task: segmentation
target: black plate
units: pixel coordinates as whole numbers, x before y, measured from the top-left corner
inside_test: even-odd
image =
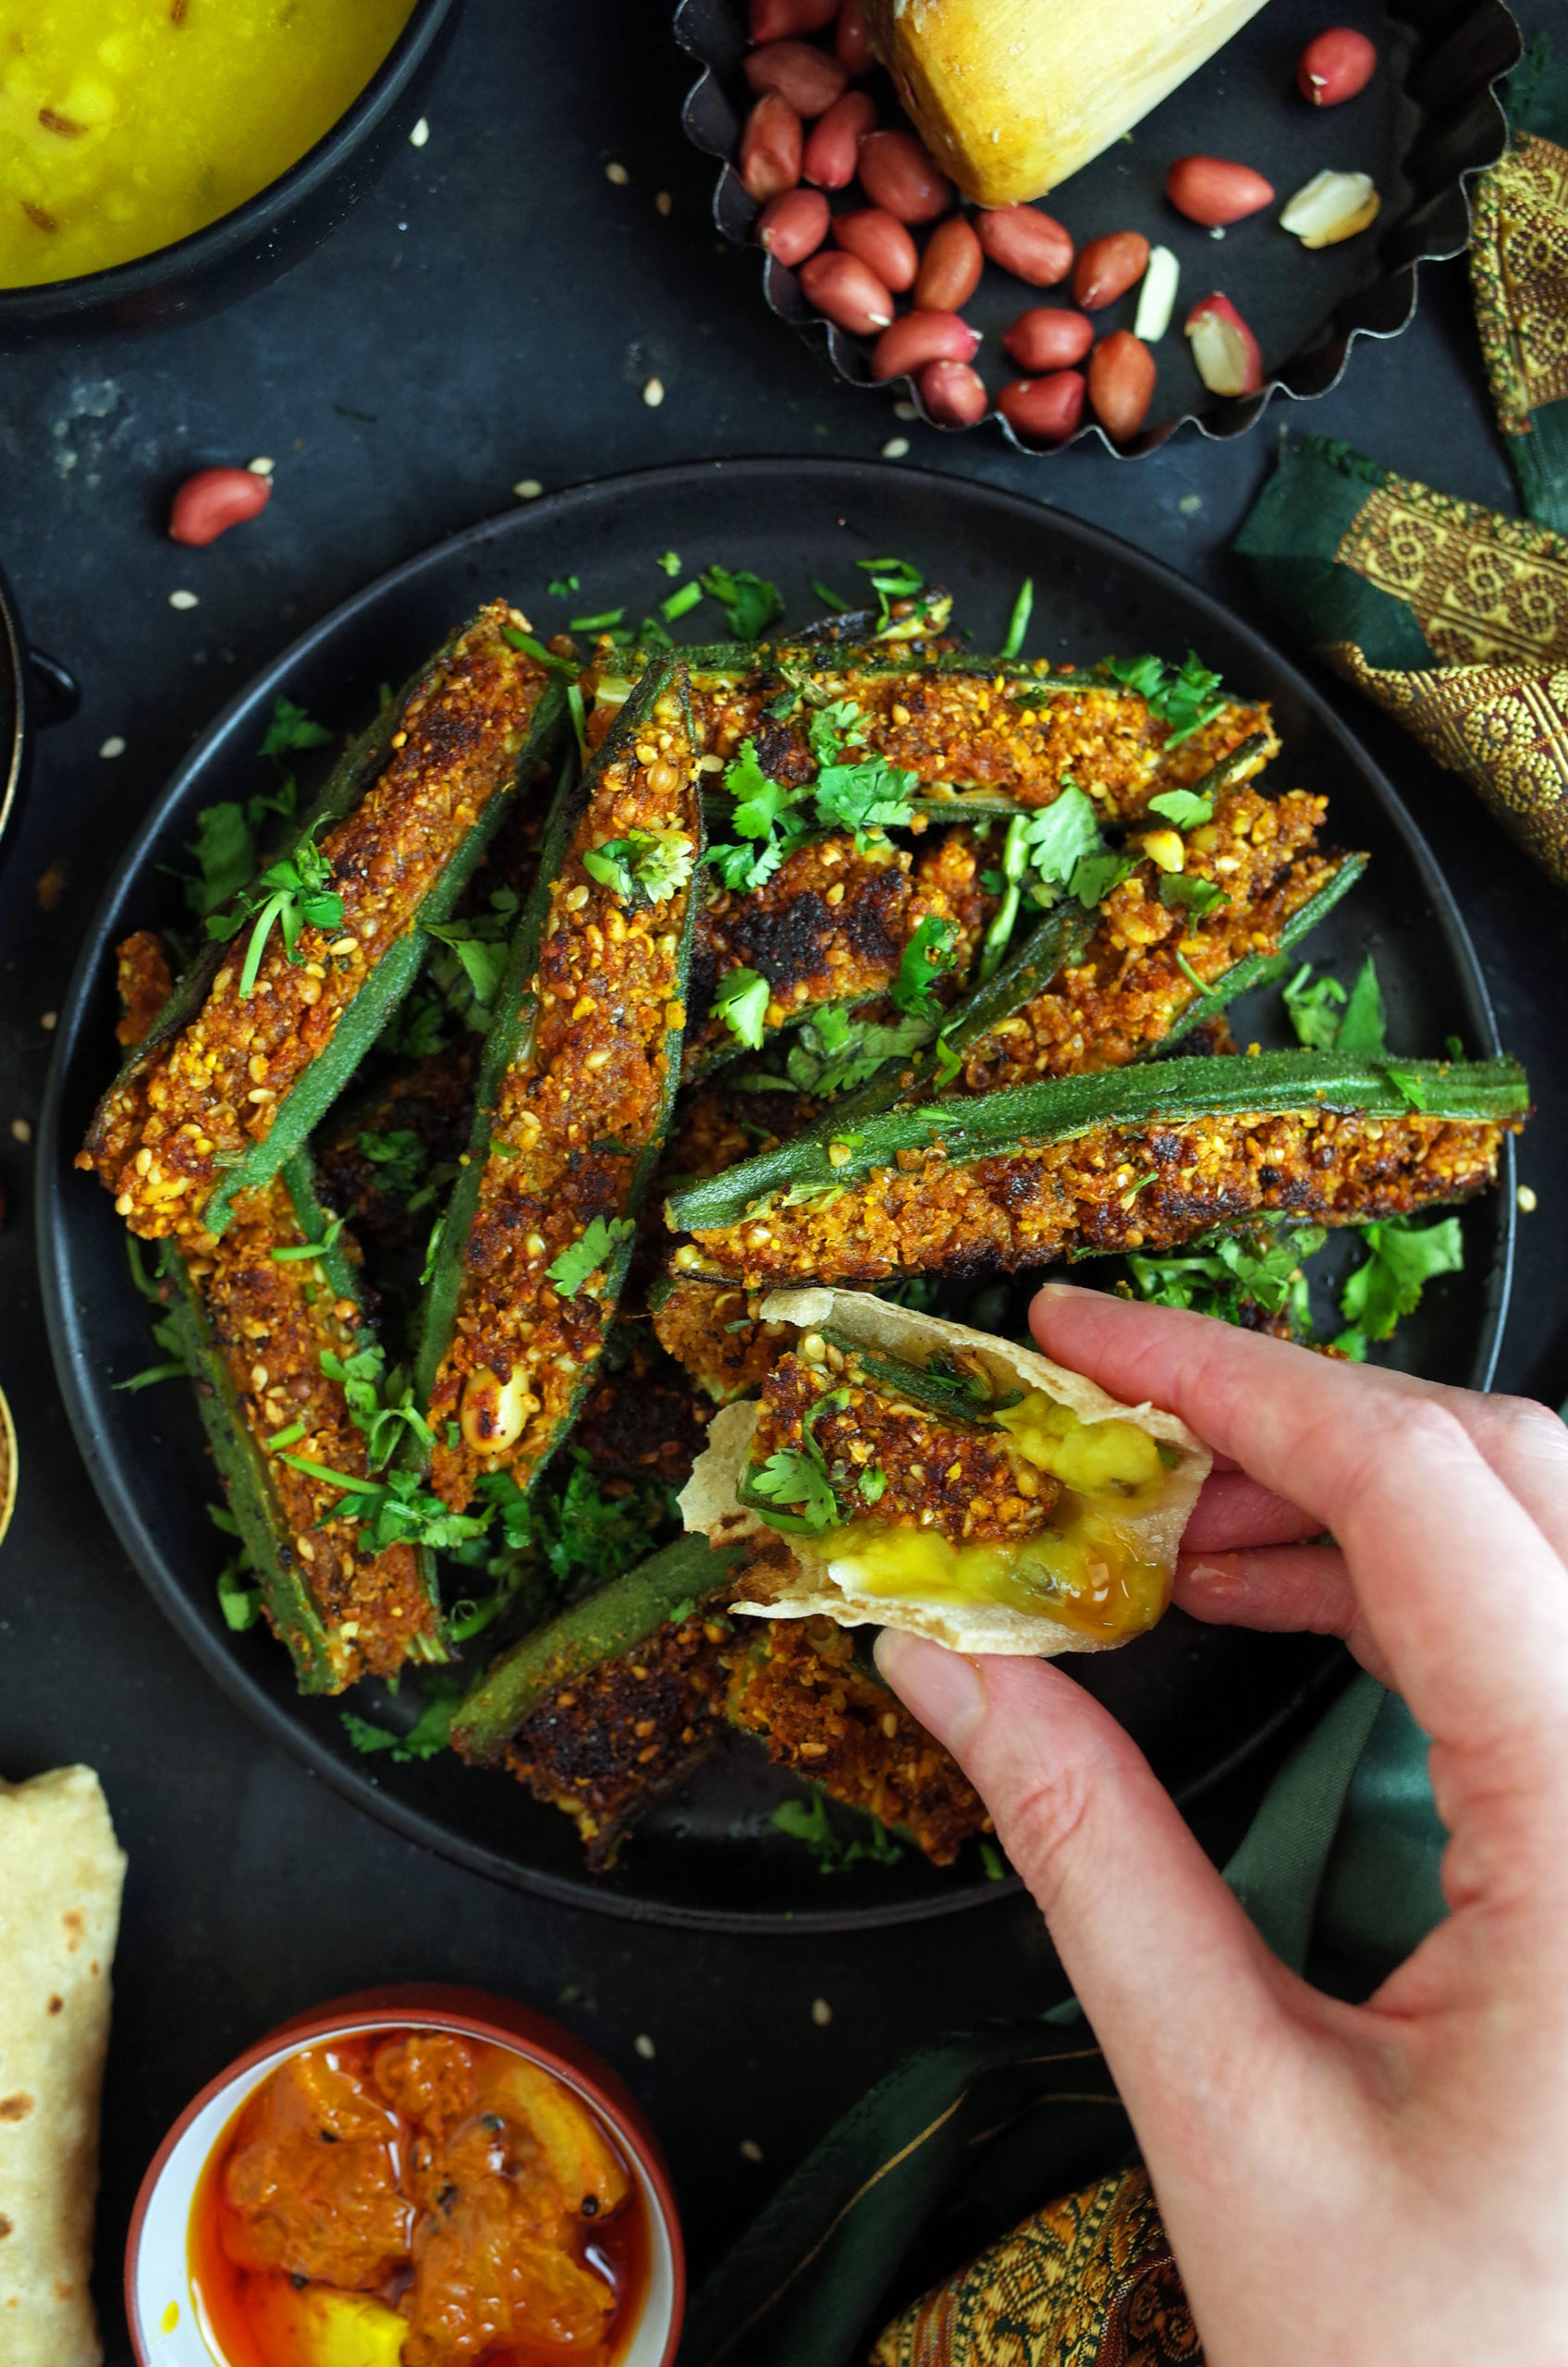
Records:
[[[1220,439],[1249,430],[1277,392],[1304,400],[1337,386],[1357,336],[1397,337],[1415,315],[1417,264],[1459,255],[1470,239],[1466,178],[1496,162],[1507,144],[1507,124],[1493,85],[1519,61],[1522,37],[1502,0],[1341,0],[1330,16],[1318,0],[1272,0],[1133,130],[1039,202],[1083,245],[1092,239],[1130,227],[1174,251],[1182,274],[1170,327],[1153,350],[1159,372],[1148,424],[1119,447],[1090,419],[1068,443],[1093,435],[1119,457],[1144,457],[1185,424]],[[721,164],[713,213],[723,236],[757,254],[766,299],[851,386],[871,388],[870,341],[827,324],[805,302],[795,272],[760,252],[753,233],[758,209],[736,170],[741,126],[753,101],[741,68],[747,45],[744,0],[679,0],[675,38],[704,67],[682,110],[688,138]],[[1276,202],[1218,239],[1176,213],[1163,196],[1170,164],[1192,153],[1243,160],[1263,172],[1276,189]],[[1228,294],[1259,339],[1266,383],[1257,394],[1227,399],[1206,391],[1181,326],[1194,301],[1214,290]],[[1297,190],[1322,168],[1369,172],[1383,197],[1377,223],[1357,238],[1312,253],[1278,227],[1278,214]],[[1296,92],[1295,70],[1303,47],[1329,22],[1362,30],[1378,49],[1379,68],[1364,93],[1336,108],[1314,109]],[[1000,337],[1023,311],[1040,303],[1072,304],[1070,287],[1041,291],[990,265],[964,315],[986,339],[974,360],[993,395],[1021,373],[1001,349]],[[889,77],[878,70],[869,84],[882,125],[908,125]],[[1133,324],[1138,290],[1096,316],[1097,336]],[[993,410],[989,421],[1016,450],[1039,457],[1067,447],[1029,445]],[[909,400],[932,426],[913,380],[905,376],[882,389]],[[854,186],[838,195],[836,211],[866,202]]]
[[[146,1308],[129,1284],[122,1230],[102,1188],[70,1163],[114,1061],[113,946],[129,929],[175,916],[178,892],[159,865],[178,862],[200,806],[260,786],[255,752],[278,693],[346,727],[374,712],[380,683],[403,677],[479,599],[503,592],[548,633],[578,613],[626,601],[634,616],[670,588],[655,561],[672,545],[693,569],[716,559],[774,578],[797,622],[815,613],[808,576],[853,591],[856,558],[897,551],[951,585],[978,646],[996,646],[1024,572],[1037,587],[1029,652],[1059,657],[1196,647],[1241,693],[1271,698],[1286,750],[1280,779],[1331,793],[1334,835],[1374,854],[1371,877],[1325,928],[1314,952],[1344,971],[1376,947],[1396,1048],[1430,1052],[1456,1034],[1474,1055],[1497,1049],[1488,996],[1455,907],[1397,795],[1309,685],[1245,625],[1174,575],[1097,529],[998,491],[879,465],[768,460],[688,465],[580,487],[475,528],[386,576],[315,627],[254,681],[202,738],[143,822],[88,934],[62,1019],[41,1126],[39,1196],[43,1282],[56,1369],[80,1443],[112,1522],[156,1600],[211,1673],[267,1731],[348,1797],[410,1837],[502,1881],[623,1915],[686,1923],[851,1924],[936,1915],[998,1895],[974,1864],[941,1874],[907,1857],[894,1868],[860,1864],[829,1883],[768,1819],[790,1784],[746,1749],[729,1754],[643,1823],[610,1878],[587,1877],[569,1822],[506,1779],[440,1761],[399,1767],[355,1756],[333,1703],[296,1697],[285,1655],[263,1631],[230,1635],[213,1596],[220,1547],[202,1508],[215,1491],[192,1404],[178,1385],[117,1395],[113,1385],[148,1362]],[[1190,1797],[1274,1729],[1335,1672],[1337,1646],[1201,1628],[1173,1612],[1150,1638],[1079,1667],[1181,1795]],[[1399,1345],[1402,1357],[1435,1378],[1486,1386],[1501,1331],[1512,1254],[1513,1196],[1510,1187],[1465,1211],[1466,1271],[1434,1287]],[[548,598],[546,582],[568,571],[581,580],[570,601]],[[1240,1028],[1268,1039],[1271,1015],[1261,1001]],[[692,636],[717,628],[706,608],[687,622]]]

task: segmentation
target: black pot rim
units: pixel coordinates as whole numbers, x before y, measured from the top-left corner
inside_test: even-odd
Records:
[[[286,172],[217,220],[142,257],[75,277],[0,289],[0,332],[68,325],[79,315],[124,305],[128,309],[184,281],[193,281],[277,226],[325,187],[362,142],[373,136],[396,110],[462,0],[415,0],[406,25],[373,78],[319,141]]]
[[[173,1576],[125,1481],[76,1362],[77,1314],[69,1300],[65,1244],[73,1161],[61,1138],[71,1061],[95,992],[124,876],[145,862],[171,803],[260,690],[285,690],[296,669],[356,616],[441,558],[481,552],[516,510],[479,521],[401,562],[354,593],[265,664],[203,730],[138,823],[88,926],[62,1007],[38,1125],[34,1194],[39,1271],[52,1363],[79,1450],[116,1535],[153,1600],[204,1670],[267,1736],[343,1797],[405,1838],[504,1886],[628,1922],[775,1935],[867,1930],[965,1914],[1019,1892],[1019,1877],[877,1906],[790,1913],[686,1906],[601,1887],[585,1872],[566,1875],[526,1865],[451,1830],[437,1814],[385,1788],[363,1760],[349,1762],[305,1725],[199,1617],[187,1593]],[[1089,552],[1133,559],[1138,571],[1250,644],[1260,663],[1314,711],[1403,839],[1435,917],[1473,996],[1485,1051],[1501,1049],[1490,996],[1458,905],[1418,827],[1391,782],[1314,683],[1248,619],[1152,556],[1093,522],[1054,509],[1046,511],[1052,531]],[[1041,517],[1041,506],[1028,495],[935,471],[809,456],[762,455],[671,464],[559,488],[545,499],[568,530],[575,511],[608,498],[627,504],[652,488],[684,487],[695,495],[717,474],[751,479],[763,494],[800,477],[830,478],[841,491],[870,477],[901,484],[923,477],[983,507]],[[1499,1243],[1469,1386],[1489,1389],[1501,1347],[1512,1284],[1516,1222],[1513,1139],[1508,1140],[1498,1190]],[[1337,1687],[1351,1667],[1342,1647],[1328,1643],[1299,1687],[1247,1742],[1176,1795],[1187,1807]]]

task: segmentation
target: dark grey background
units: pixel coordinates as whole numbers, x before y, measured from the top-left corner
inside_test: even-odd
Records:
[[[30,1125],[76,942],[137,816],[188,743],[253,668],[368,576],[505,503],[523,478],[549,486],[673,459],[752,452],[873,454],[905,435],[912,461],[1004,484],[1100,522],[1250,609],[1227,544],[1268,470],[1282,407],[1244,440],[1214,447],[1186,434],[1152,460],[1122,465],[1094,446],[1031,464],[984,435],[942,439],[827,378],[764,307],[754,261],[721,245],[706,215],[713,172],[679,136],[687,72],[656,0],[473,0],[429,105],[430,143],[406,152],[353,222],[305,266],[233,314],[158,339],[6,359],[0,406],[0,548],[34,639],[71,663],[85,688],[81,716],[42,742],[31,803],[0,885],[0,1371],[20,1433],[21,1501],[0,1563],[0,1772],[14,1779],[78,1758],[100,1769],[130,1863],[105,2114],[99,2278],[113,2352],[124,2356],[116,2286],[124,2225],[141,2172],[169,2119],[229,2054],[287,2012],[351,1986],[408,1977],[464,1979],[557,2011],[631,2079],[669,2149],[695,2267],[708,2263],[838,2113],[911,2043],[982,2017],[1035,2012],[1060,1993],[1060,1975],[1031,1909],[1009,1900],[948,1923],[855,1936],[753,1940],[641,1929],[529,1901],[436,1861],[355,1814],[251,1731],[166,1630],[106,1527],[73,1446],[47,1363],[31,1234]],[[1520,1154],[1540,1211],[1525,1220],[1499,1384],[1558,1402],[1568,1386],[1568,1312],[1553,1177],[1568,1161],[1561,1014],[1568,907],[1453,782],[1337,685],[1329,693],[1403,789],[1456,889],[1495,998],[1503,1040],[1528,1063],[1540,1108]],[[1424,271],[1418,320],[1397,343],[1358,346],[1341,391],[1292,417],[1449,492],[1516,509],[1481,382],[1461,264]],[[273,455],[277,492],[264,520],[201,554],[162,538],[169,490],[191,468]],[[1202,1830],[1218,1855],[1240,1834],[1265,1770],[1258,1767],[1207,1806]],[[54,912],[40,911],[35,882],[56,862],[68,875]],[[1527,33],[1549,19],[1547,0],[1518,8]],[[194,611],[169,608],[178,585],[201,594]],[[116,763],[96,753],[112,733],[129,743]]]

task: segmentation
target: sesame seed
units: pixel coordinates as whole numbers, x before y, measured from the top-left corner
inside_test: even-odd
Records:
[[[430,138],[430,127],[427,118],[422,117],[415,125],[409,135],[410,144],[421,150],[427,144]]]
[[[1520,1211],[1526,1214],[1534,1213],[1538,1206],[1537,1196],[1534,1188],[1528,1185],[1520,1185],[1516,1192],[1516,1204]]]
[[[540,497],[544,491],[543,484],[535,478],[525,478],[511,487],[515,497],[522,500],[532,500]]]
[[[915,422],[919,416],[917,406],[904,399],[894,403],[893,410],[895,418],[908,422]]]
[[[251,460],[247,465],[248,472],[253,473],[263,478],[270,478],[274,472],[275,462],[270,457],[260,456]]]
[[[18,1118],[12,1121],[11,1131],[13,1138],[19,1144],[25,1145],[31,1143],[32,1132],[30,1122],[24,1119]]]
[[[168,604],[177,610],[185,611],[194,609],[199,604],[198,595],[189,590],[178,589],[168,595]]]
[[[825,2028],[830,2024],[833,2018],[833,2009],[826,1999],[819,1997],[813,2001],[811,2015],[814,2024],[820,2028]]]
[[[623,187],[629,185],[631,178],[628,168],[618,161],[611,161],[605,166],[605,176],[611,184],[618,187]]]
[[[42,1015],[41,1025],[45,1032],[52,1032],[56,1026],[58,1013],[55,1011],[47,1011]]]
[[[114,760],[123,755],[126,752],[128,743],[123,736],[116,734],[109,737],[102,744],[99,751],[100,757],[106,760]]]
[[[748,2138],[741,2142],[739,2149],[741,2157],[750,2163],[761,2163],[764,2158],[763,2151],[759,2144],[753,2139]]]
[[[655,2046],[651,2037],[644,2033],[637,2036],[634,2041],[634,2049],[638,2055],[645,2060],[654,2060],[655,2054]]]
[[[895,436],[887,441],[881,448],[882,457],[888,460],[899,460],[907,456],[911,448],[908,437]]]
[[[663,403],[665,397],[665,389],[662,382],[657,376],[648,378],[643,389],[643,399],[649,408],[655,408]]]
[[[673,202],[671,193],[666,190],[660,190],[655,194],[655,202],[656,211],[663,216],[668,216],[672,210]]]

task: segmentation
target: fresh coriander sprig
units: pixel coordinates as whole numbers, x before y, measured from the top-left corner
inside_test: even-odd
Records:
[[[1170,726],[1166,746],[1174,746],[1189,739],[1223,713],[1227,703],[1220,691],[1221,677],[1203,667],[1193,652],[1179,669],[1170,668],[1158,656],[1147,654],[1131,659],[1106,659],[1106,672],[1145,699],[1152,715]]]
[[[329,885],[333,875],[330,862],[309,833],[299,840],[291,853],[263,870],[254,887],[242,893],[236,912],[208,915],[205,925],[209,937],[227,942],[253,919],[238,989],[241,999],[249,997],[255,984],[268,938],[275,926],[280,929],[288,961],[299,962],[298,943],[305,926],[325,928],[340,926],[344,916],[343,900]]]
[[[562,1297],[573,1300],[593,1275],[606,1267],[617,1250],[635,1235],[636,1226],[631,1219],[594,1217],[581,1236],[545,1269]]]
[[[903,950],[890,994],[895,1006],[909,1016],[934,1021],[939,1007],[934,989],[938,979],[956,967],[959,933],[957,923],[944,915],[929,914],[923,918]]]
[[[592,877],[610,889],[623,902],[630,903],[638,893],[655,904],[668,901],[690,880],[696,857],[692,840],[675,830],[632,830],[624,838],[606,841],[584,853],[583,864]]]

